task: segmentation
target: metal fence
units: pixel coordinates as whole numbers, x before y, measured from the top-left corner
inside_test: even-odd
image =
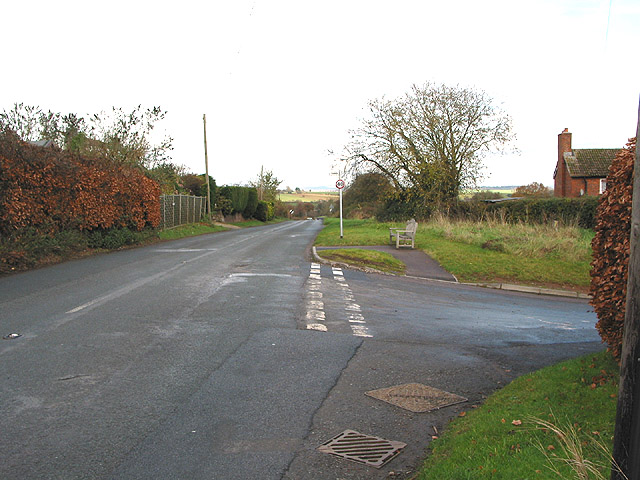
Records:
[[[199,222],[206,213],[206,197],[191,196],[183,195],[161,195],[160,199],[161,219],[159,227],[162,230],[174,228],[181,225]]]

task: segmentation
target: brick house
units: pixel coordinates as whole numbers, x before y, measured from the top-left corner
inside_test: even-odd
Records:
[[[620,149],[571,149],[572,134],[565,128],[563,132],[558,135],[558,159],[554,175],[554,195],[558,197],[577,197],[585,195],[600,195],[606,189],[606,179],[610,165]]]

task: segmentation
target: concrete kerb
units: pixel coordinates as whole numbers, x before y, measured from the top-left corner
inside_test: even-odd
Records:
[[[590,295],[572,291],[553,289],[539,287],[518,285],[501,283],[465,283],[465,285],[509,291],[513,291],[532,294],[565,297],[571,298],[588,299],[592,298]]]
[[[501,283],[458,283],[461,285],[510,291],[540,295],[544,295],[570,298],[587,299],[593,298],[589,295],[578,292],[529,286]],[[330,261],[319,256],[314,245],[311,250],[315,261],[322,264],[344,268],[348,268],[361,271],[368,273],[374,273],[392,276],[396,276],[394,274],[366,267],[357,267],[345,263]],[[443,281],[436,279],[427,279],[431,281]],[[423,278],[409,276],[409,278]]]

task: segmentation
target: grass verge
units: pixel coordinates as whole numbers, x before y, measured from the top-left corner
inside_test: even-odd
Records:
[[[386,253],[372,250],[356,249],[338,249],[334,250],[323,250],[317,251],[319,256],[328,260],[344,263],[357,267],[362,267],[373,268],[384,272],[403,275],[405,272],[405,264]]]
[[[557,227],[538,225],[514,225],[495,222],[454,222],[443,219],[436,219],[425,224],[420,224],[416,238],[416,248],[422,249],[462,282],[502,282],[570,289],[587,292],[590,280],[591,242],[593,235],[592,231],[571,227]],[[401,224],[379,223],[373,220],[344,220],[344,234],[341,240],[339,232],[339,219],[327,218],[323,230],[316,239],[316,246],[372,246],[389,244],[389,227],[400,227]]]
[[[208,223],[196,223],[182,226],[167,230],[160,231],[158,234],[159,239],[165,241],[200,235],[222,231],[226,230],[226,228],[221,226],[206,224]]]
[[[465,412],[451,422],[442,436],[431,443],[429,456],[415,479],[424,480],[439,479],[558,479],[558,472],[562,478],[577,478],[568,464],[562,460],[564,454],[562,441],[555,431],[541,425],[536,419],[551,422],[565,432],[573,429],[577,436],[582,458],[598,465],[605,478],[609,478],[610,457],[597,444],[603,445],[610,450],[614,431],[618,386],[618,366],[608,352],[602,352],[557,364],[521,377],[492,395],[479,408]]]

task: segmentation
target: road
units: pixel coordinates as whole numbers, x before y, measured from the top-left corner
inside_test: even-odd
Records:
[[[435,427],[440,430],[460,411],[480,403],[489,393],[524,373],[561,360],[603,348],[594,327],[596,319],[585,301],[494,291],[433,281],[383,276],[330,268],[313,263],[308,250],[321,225],[318,221],[303,221],[213,234],[97,256],[0,279],[0,334],[20,333],[20,337],[0,342],[0,479],[74,478],[123,479],[352,479],[405,478],[418,465]],[[408,444],[397,457],[379,469],[318,452],[318,446],[347,429]],[[466,397],[469,401],[429,413],[413,413],[365,395],[367,391],[405,383],[421,383]]]

